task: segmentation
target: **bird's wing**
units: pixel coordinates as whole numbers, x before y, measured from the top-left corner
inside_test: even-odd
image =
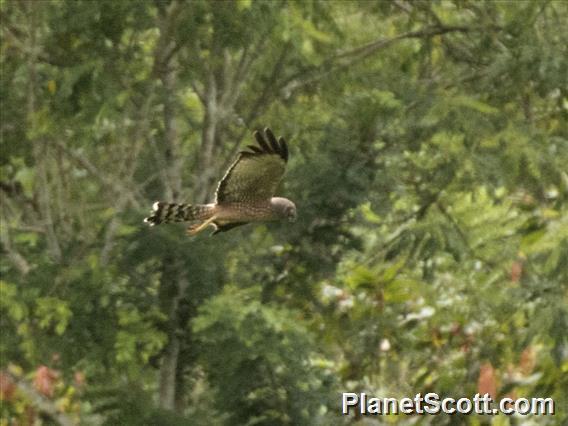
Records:
[[[216,192],[216,202],[220,204],[238,202],[251,202],[270,199],[274,194],[284,173],[288,157],[288,148],[285,140],[281,137],[277,140],[271,130],[266,128],[263,133],[255,131],[254,136],[259,145],[248,145],[248,150],[239,152],[236,160],[228,169],[218,185]]]

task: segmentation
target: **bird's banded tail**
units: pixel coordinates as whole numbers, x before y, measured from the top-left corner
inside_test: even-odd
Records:
[[[214,208],[212,205],[195,205],[180,203],[154,202],[152,209],[152,215],[143,220],[151,226],[158,225],[162,223],[177,222],[182,222],[198,220],[205,220],[209,218],[213,212]]]

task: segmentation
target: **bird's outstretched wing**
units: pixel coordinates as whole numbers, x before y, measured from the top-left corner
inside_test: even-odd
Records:
[[[248,145],[248,150],[239,152],[236,160],[228,169],[218,185],[216,192],[216,202],[220,204],[240,202],[250,202],[268,200],[273,196],[284,173],[288,157],[288,148],[285,140],[281,136],[278,140],[268,127],[262,133],[255,130],[254,135],[258,145]]]

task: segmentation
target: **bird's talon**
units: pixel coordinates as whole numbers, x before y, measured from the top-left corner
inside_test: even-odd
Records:
[[[197,227],[198,229],[199,225],[192,225],[187,228],[186,232],[189,236],[193,236],[198,232]]]

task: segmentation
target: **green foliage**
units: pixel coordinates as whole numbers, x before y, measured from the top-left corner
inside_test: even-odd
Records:
[[[108,426],[120,424],[120,425],[131,426],[137,425],[150,426],[158,424],[166,424],[169,426],[178,426],[187,425],[190,419],[170,411],[161,409],[155,406],[150,393],[138,388],[131,388],[103,386],[90,390],[87,395],[90,400],[94,402],[92,412],[104,414],[104,420],[103,425]]]
[[[69,414],[87,424],[358,424],[366,420],[338,416],[340,391],[362,391],[379,396],[400,397],[428,391],[454,397],[475,394],[482,386],[482,369],[490,365],[495,396],[554,397],[557,416],[520,419],[540,424],[562,424],[568,417],[568,203],[568,40],[566,3],[554,1],[508,2],[226,1],[159,2],[0,2],[2,20],[0,162],[1,221],[0,296],[0,375],[9,370],[30,387],[4,393],[1,424],[57,422],[55,413]],[[215,191],[215,181],[255,129],[268,125],[289,140],[291,153],[287,175],[277,192],[296,201],[298,222],[249,225],[213,237],[186,238],[182,224],[145,228],[143,217],[155,199],[202,202]],[[515,418],[388,417],[384,422],[404,424],[514,424]],[[31,389],[55,408],[39,409]],[[38,371],[51,372],[41,385]]]
[[[311,424],[314,418],[327,401],[328,395],[319,391],[325,389],[324,383],[329,384],[322,371],[312,364],[317,357],[312,337],[299,321],[301,313],[269,306],[260,302],[260,288],[254,287],[244,290],[228,285],[223,292],[203,305],[192,325],[201,348],[202,363],[211,383],[216,390],[219,407],[231,413],[226,424],[266,425],[289,424]]]

